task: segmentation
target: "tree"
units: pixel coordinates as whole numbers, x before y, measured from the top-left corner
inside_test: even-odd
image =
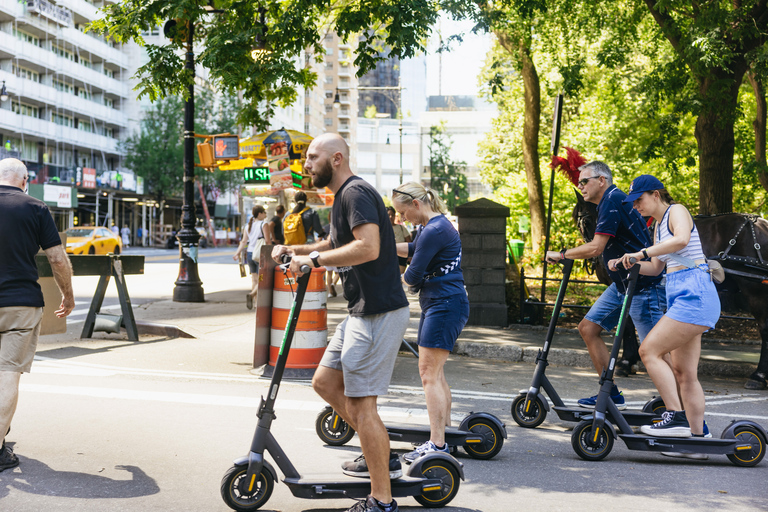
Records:
[[[732,195],[735,145],[734,127],[739,113],[739,89],[751,65],[764,50],[768,25],[768,3],[764,0],[751,0],[727,2],[717,1],[644,0],[649,11],[674,50],[680,67],[685,67],[691,82],[690,93],[686,99],[686,108],[696,116],[695,136],[698,144],[700,213],[709,214],[732,211],[733,203]]]
[[[439,125],[430,127],[430,139],[428,148],[430,157],[430,188],[436,191],[447,206],[450,212],[453,212],[456,206],[465,203],[469,197],[468,185],[466,173],[467,166],[465,162],[451,160],[450,153],[452,143],[449,136],[445,130],[445,122]]]
[[[379,53],[382,44],[391,48],[390,57],[407,58],[424,49],[426,38],[438,15],[436,3],[431,0],[395,0],[363,2],[348,0],[283,0],[270,1],[234,0],[213,0],[207,4],[194,0],[169,0],[162,2],[148,2],[144,0],[122,0],[101,9],[104,17],[91,23],[91,29],[122,43],[133,41],[145,46],[150,60],[137,71],[139,97],[148,96],[152,101],[169,96],[186,97],[194,76],[183,66],[189,23],[195,28],[195,46],[201,49],[196,58],[196,63],[208,69],[213,87],[226,96],[240,95],[242,100],[237,119],[240,125],[266,129],[275,105],[293,104],[300,89],[314,87],[317,76],[310,69],[297,64],[304,51],[309,51],[320,61],[325,53],[321,43],[326,32],[333,30],[345,41],[356,39],[355,63],[359,77],[371,70],[382,57]],[[168,20],[176,20],[176,29],[164,45],[146,45],[141,32],[163,25]],[[271,51],[254,60],[250,54],[259,41]],[[218,12],[209,12],[213,5]]]
[[[149,194],[155,197],[158,203],[162,203],[167,197],[179,195],[183,187],[182,174],[178,172],[183,163],[183,132],[182,128],[183,106],[178,98],[170,97],[156,103],[151,109],[147,110],[140,124],[140,131],[130,136],[123,144],[126,155],[125,165],[143,178]]]
[[[200,134],[217,134],[226,133],[239,134],[240,130],[237,123],[237,116],[241,102],[237,96],[225,95],[218,95],[209,88],[204,88],[195,98],[195,133]],[[206,196],[212,192],[216,195],[223,191],[237,191],[243,182],[242,173],[238,171],[223,171],[216,169],[212,172],[199,172],[196,177],[202,182]]]

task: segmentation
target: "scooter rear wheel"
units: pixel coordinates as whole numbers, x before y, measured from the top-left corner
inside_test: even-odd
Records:
[[[340,416],[334,413],[332,407],[326,406],[318,415],[316,419],[316,433],[324,443],[333,446],[342,446],[351,440],[355,434],[355,430],[348,425]]]
[[[599,461],[606,457],[611,451],[614,443],[613,434],[610,428],[605,427],[601,428],[596,440],[593,431],[593,420],[583,420],[574,428],[571,439],[573,448],[577,455],[585,460],[592,461]]]
[[[518,425],[525,428],[534,428],[540,425],[545,419],[547,415],[546,409],[543,405],[538,397],[529,404],[527,413],[525,410],[527,394],[520,394],[514,399],[511,407],[511,411],[513,418]]]
[[[235,465],[227,471],[222,480],[220,488],[222,497],[227,506],[239,512],[246,512],[258,510],[269,500],[274,488],[274,481],[269,471],[265,468],[263,468],[251,491],[244,493],[240,488],[241,482],[247,476],[248,465]]]
[[[750,450],[744,450],[734,454],[727,454],[728,459],[735,465],[743,467],[749,467],[756,466],[764,458],[766,450],[766,440],[761,431],[754,427],[747,425],[736,427],[734,433],[736,439],[743,443],[748,443],[752,446]]]
[[[423,477],[430,479],[437,479],[441,481],[441,488],[438,490],[424,492],[420,495],[414,496],[414,499],[424,507],[433,508],[443,507],[449,503],[457,494],[460,486],[460,477],[458,471],[451,463],[441,459],[436,459],[425,462],[421,469]]]
[[[642,411],[648,413],[652,413],[656,415],[661,418],[662,413],[666,411],[666,407],[662,398],[660,397],[655,397],[644,404]]]
[[[482,460],[489,460],[498,454],[502,448],[503,444],[503,434],[495,423],[483,417],[471,419],[468,424],[468,430],[474,434],[481,435],[485,440],[481,443],[465,444],[463,447],[469,456],[475,459]]]

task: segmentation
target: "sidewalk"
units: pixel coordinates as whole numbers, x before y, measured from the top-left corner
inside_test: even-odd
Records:
[[[136,321],[171,325],[205,343],[199,346],[212,347],[210,353],[206,350],[200,351],[199,369],[217,370],[213,361],[224,357],[241,365],[249,364],[255,329],[255,311],[246,309],[244,298],[248,283],[244,278],[241,282],[242,289],[218,291],[206,294],[206,303],[177,303],[164,297],[134,307]],[[547,332],[546,326],[513,325],[508,328],[466,326],[459,338],[453,353],[479,359],[492,359],[533,364]],[[703,346],[700,367],[700,374],[727,377],[747,377],[757,366],[760,347],[757,341],[747,344],[725,341],[721,343],[708,340]],[[575,329],[558,329],[552,343],[549,359],[550,364],[587,368],[591,368],[592,364],[583,342]],[[78,340],[83,322],[82,318],[69,321],[67,334],[41,336],[41,345],[55,345],[76,340],[83,345],[91,340]],[[338,323],[346,316],[346,301],[340,296],[328,299],[328,331],[330,336]],[[417,297],[409,296],[411,316],[405,339],[415,343],[420,313]],[[154,335],[141,335],[141,341],[156,341],[176,337],[172,331],[164,336]],[[119,334],[94,333],[101,340],[125,340],[124,331]],[[607,335],[603,338],[610,343],[613,338]]]

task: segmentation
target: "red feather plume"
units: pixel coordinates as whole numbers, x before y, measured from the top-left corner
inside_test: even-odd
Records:
[[[574,186],[577,186],[580,174],[579,168],[587,162],[582,155],[575,149],[568,147],[564,147],[566,151],[566,158],[557,156],[553,156],[550,164],[550,168],[561,171],[572,182]]]

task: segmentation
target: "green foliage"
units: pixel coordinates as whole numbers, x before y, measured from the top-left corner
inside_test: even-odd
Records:
[[[225,133],[239,134],[239,129],[237,123],[237,114],[240,106],[240,102],[237,96],[221,96],[208,89],[196,94],[195,103],[195,133],[200,134],[207,134],[211,135]],[[212,172],[201,171],[198,167],[197,178],[202,182],[205,192],[214,189],[218,192],[237,191],[243,182],[242,171],[223,171],[216,169]],[[197,140],[202,143],[202,138]]]
[[[445,133],[445,122],[439,125],[430,127],[430,138],[428,148],[430,159],[430,187],[437,192],[448,208],[450,212],[454,211],[455,207],[466,202],[469,198],[468,184],[466,173],[467,166],[465,162],[452,160],[450,156],[450,150],[452,146],[450,136]]]
[[[146,112],[140,126],[140,131],[130,136],[123,144],[126,155],[125,165],[138,175],[144,178],[147,191],[156,198],[158,202],[169,196],[179,195],[183,187],[182,179],[183,175],[183,104],[178,98],[170,97],[157,103]]]
[[[251,0],[217,0],[212,3],[221,13],[210,13],[196,0],[169,0],[164,1],[124,0],[101,8],[102,18],[93,22],[88,28],[122,43],[133,41],[145,46],[150,60],[137,71],[139,98],[146,96],[153,101],[171,96],[186,98],[193,80],[192,72],[184,70],[183,58],[190,21],[194,27],[196,62],[209,70],[213,87],[225,95],[233,96],[239,91],[243,100],[236,119],[240,125],[252,125],[265,130],[275,105],[288,105],[294,102],[300,89],[314,87],[317,76],[302,62],[303,51],[309,52],[319,61],[324,55],[322,39],[327,31],[334,30],[346,41],[351,42],[361,34],[367,34],[358,41],[355,61],[359,77],[374,68],[377,61],[384,58],[378,53],[382,42],[391,48],[390,57],[408,58],[425,49],[426,38],[438,15],[437,0],[392,0],[372,1],[344,0],[279,0],[268,2],[255,2]],[[146,44],[141,34],[174,19],[177,23],[175,33],[161,45]],[[265,41],[271,51],[256,62],[249,55],[257,40]]]
[[[377,111],[376,107],[373,103],[367,107],[366,108],[364,112],[364,117],[368,119],[373,119],[376,117]]]

